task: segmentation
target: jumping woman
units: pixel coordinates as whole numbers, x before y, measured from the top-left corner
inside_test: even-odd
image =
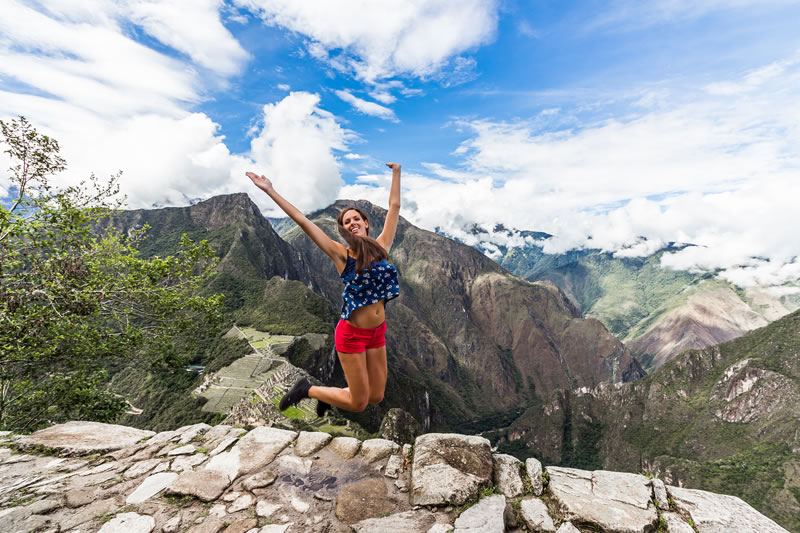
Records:
[[[375,239],[369,237],[370,223],[365,213],[354,207],[345,208],[338,213],[337,224],[339,233],[347,243],[347,247],[331,239],[299,210],[275,191],[269,179],[251,172],[246,173],[256,186],[263,190],[311,239],[333,262],[344,284],[343,299],[340,318],[335,331],[335,345],[348,386],[344,388],[312,386],[305,376],[300,378],[284,396],[279,405],[281,411],[308,397],[317,399],[317,415],[322,417],[331,405],[348,411],[362,412],[368,404],[382,402],[387,378],[387,360],[385,342],[385,303],[399,295],[399,286],[396,267],[388,263],[388,254],[394,239],[399,217],[401,164],[386,163],[393,170],[389,201],[389,206],[382,233]]]

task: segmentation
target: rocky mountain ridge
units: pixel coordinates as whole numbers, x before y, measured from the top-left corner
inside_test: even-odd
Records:
[[[597,318],[615,335],[620,338],[647,369],[656,368],[687,349],[700,349],[741,336],[799,308],[800,294],[775,294],[763,288],[740,288],[709,273],[701,273],[673,270],[661,266],[661,257],[691,245],[671,243],[649,255],[641,257],[627,257],[596,249],[580,249],[554,254],[544,252],[545,242],[552,237],[548,233],[512,230],[499,226],[490,231],[479,227],[472,228],[469,242],[516,275],[532,281],[550,281],[563,290],[581,313]]]
[[[106,424],[70,421],[26,436],[0,434],[0,521],[3,532],[60,531],[147,533],[152,531],[202,533],[378,533],[392,531],[407,533],[495,533],[532,531],[632,533],[658,531],[674,533],[707,533],[723,531],[781,533],[785,530],[735,497],[671,486],[642,475],[548,467],[531,458],[523,462],[506,455],[493,453],[486,438],[452,434],[425,434],[416,439],[413,446],[379,438],[364,441],[314,432],[295,432],[262,426],[249,431],[229,426],[194,425],[159,433]]]

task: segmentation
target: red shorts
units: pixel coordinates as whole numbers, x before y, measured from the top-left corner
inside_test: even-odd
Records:
[[[345,320],[340,320],[337,325],[335,332],[335,346],[337,351],[344,353],[360,353],[365,351],[370,348],[378,348],[386,345],[385,334],[387,327],[385,322],[375,328],[359,328],[354,326]]]

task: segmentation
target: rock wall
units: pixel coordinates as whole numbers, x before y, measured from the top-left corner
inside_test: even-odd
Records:
[[[296,432],[262,426],[247,432],[239,427],[198,424],[160,433],[113,425],[72,421],[25,436],[0,433],[0,532],[62,531],[148,533],[152,531],[203,533],[383,533],[494,533],[531,531],[576,532],[656,532],[688,533],[735,532],[770,533],[786,531],[736,497],[674,487],[637,474],[544,467],[534,458],[523,463],[511,456],[493,453],[486,438],[453,434],[425,434],[415,439],[414,447],[382,439],[359,440],[316,432]]]

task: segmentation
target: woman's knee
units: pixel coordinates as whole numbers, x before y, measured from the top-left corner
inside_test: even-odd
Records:
[[[370,404],[377,404],[383,401],[384,397],[384,393],[382,392],[374,392],[370,394],[369,401]]]
[[[351,411],[356,412],[361,412],[365,410],[368,404],[367,399],[361,399],[357,400],[353,399],[351,403]]]

